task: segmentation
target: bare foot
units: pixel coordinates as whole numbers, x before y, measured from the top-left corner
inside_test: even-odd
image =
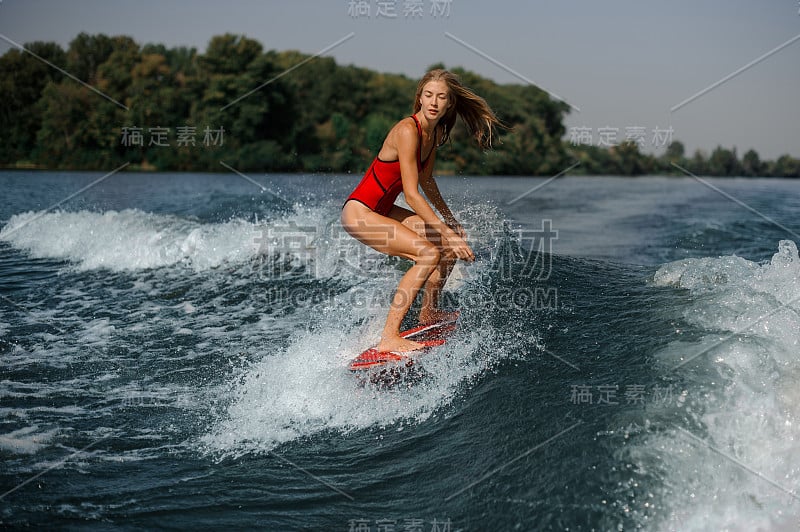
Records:
[[[441,310],[423,311],[420,312],[419,319],[419,325],[424,325],[457,319],[460,314],[459,310],[451,312]]]
[[[426,345],[421,343],[406,339],[399,336],[394,337],[385,337],[381,339],[380,343],[376,346],[376,350],[380,352],[404,352],[420,350],[426,347]]]

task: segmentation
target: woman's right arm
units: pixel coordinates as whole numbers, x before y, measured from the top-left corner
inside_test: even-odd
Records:
[[[461,236],[460,236],[437,216],[433,209],[419,191],[419,175],[417,169],[417,151],[419,140],[416,128],[411,123],[403,123],[398,129],[395,137],[400,165],[403,190],[406,201],[415,213],[421,217],[425,223],[431,226],[444,237],[458,258],[470,261],[474,260],[474,255],[471,249]]]

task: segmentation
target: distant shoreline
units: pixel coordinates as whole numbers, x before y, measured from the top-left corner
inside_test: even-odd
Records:
[[[266,50],[260,42],[241,35],[225,34],[212,37],[206,50],[138,43],[128,36],[79,33],[65,49],[56,42],[28,42],[25,54],[13,48],[0,56],[0,72],[14,72],[4,80],[6,94],[11,94],[0,117],[0,168],[28,170],[137,171],[234,172],[364,173],[391,127],[410,112],[416,81],[407,77],[339,63],[329,57],[317,57],[295,51]],[[533,85],[501,84],[460,67],[435,63],[429,68],[446,68],[459,76],[466,86],[477,88],[507,128],[497,130],[492,149],[484,152],[472,139],[461,122],[457,122],[450,141],[437,152],[437,175],[524,175],[551,177],[567,171],[576,175],[683,175],[765,177],[800,177],[800,159],[787,155],[764,161],[755,150],[721,147],[688,153],[681,141],[673,138],[673,128],[647,130],[643,128],[604,128],[602,133],[590,127],[567,127],[564,122],[572,107]],[[48,65],[60,65],[75,78],[102,89],[99,94]],[[261,79],[275,79],[254,92]],[[648,146],[658,149],[658,154],[646,152]]]

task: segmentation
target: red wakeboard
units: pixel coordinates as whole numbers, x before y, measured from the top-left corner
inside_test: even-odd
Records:
[[[405,365],[410,366],[413,362],[413,358],[428,351],[432,348],[445,343],[445,338],[455,330],[459,314],[455,313],[452,317],[438,322],[417,326],[401,332],[399,336],[422,343],[427,346],[423,349],[407,352],[393,352],[379,351],[374,347],[367,349],[352,361],[349,366],[350,371],[356,372],[378,368],[389,365]]]

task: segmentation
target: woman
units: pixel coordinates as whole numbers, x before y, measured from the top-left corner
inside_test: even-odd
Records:
[[[362,180],[344,204],[341,216],[342,225],[350,235],[379,252],[412,260],[414,264],[402,277],[392,301],[380,342],[375,348],[379,351],[405,352],[423,348],[423,344],[399,337],[400,325],[420,289],[424,289],[419,321],[423,323],[438,321],[448,316],[438,308],[439,295],[456,259],[474,261],[474,253],[465,240],[466,234],[444,201],[432,176],[436,149],[448,140],[458,114],[465,123],[481,148],[490,147],[493,128],[501,124],[484,99],[463,86],[455,75],[445,70],[437,69],[429,72],[420,80],[416,92],[412,116],[398,122],[389,132],[378,154]],[[401,191],[412,211],[393,204]],[[444,222],[434,213],[433,206],[442,215]],[[433,207],[420,193],[420,187]]]

